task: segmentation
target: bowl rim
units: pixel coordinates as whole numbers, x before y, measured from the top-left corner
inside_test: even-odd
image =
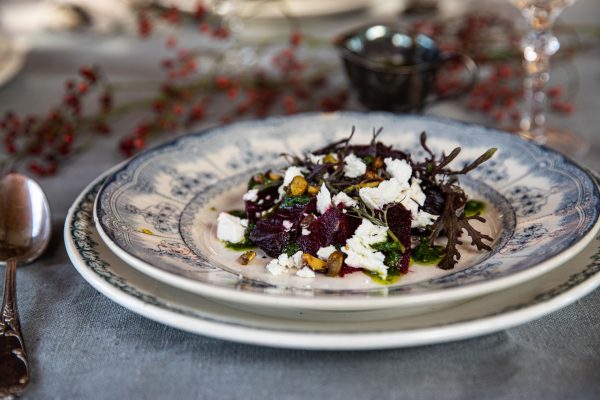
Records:
[[[449,54],[441,50],[436,40],[423,33],[411,33],[400,24],[387,22],[381,22],[377,23],[368,23],[340,34],[333,39],[333,43],[340,53],[341,57],[345,60],[359,65],[365,68],[378,72],[405,74],[413,73],[416,71],[427,71],[437,69],[445,61]],[[374,26],[384,26],[399,33],[402,33],[412,37],[419,35],[423,36],[431,40],[434,44],[440,55],[440,59],[429,63],[424,61],[408,65],[402,65],[394,66],[387,64],[380,63],[351,50],[345,45],[348,39],[355,37]]]

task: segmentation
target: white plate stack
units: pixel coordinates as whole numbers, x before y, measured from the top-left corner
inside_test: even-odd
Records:
[[[505,133],[448,120],[381,113],[338,113],[334,114],[310,114],[234,124],[187,136],[147,151],[108,172],[89,185],[73,204],[65,224],[65,243],[72,262],[84,278],[100,292],[125,307],[154,320],[191,332],[235,341],[280,347],[311,349],[368,349],[413,346],[462,339],[505,329],[539,317],[571,303],[600,285],[599,238],[600,195],[595,177],[563,156]],[[269,259],[258,256],[256,262],[243,268],[236,260],[240,253],[227,249],[215,238],[215,222],[218,211],[240,208],[248,177],[255,171],[282,164],[277,155],[285,152],[299,154],[347,136],[353,126],[357,128],[353,143],[369,143],[373,128],[385,128],[379,140],[419,157],[419,133],[426,130],[432,150],[438,153],[460,146],[462,151],[456,165],[473,159],[491,147],[499,148],[494,158],[460,181],[470,196],[486,202],[484,230],[494,238],[491,252],[478,252],[465,247],[455,270],[446,271],[430,266],[415,266],[395,284],[381,285],[359,272],[338,279],[324,276],[308,279],[293,275],[273,276],[263,268]]]

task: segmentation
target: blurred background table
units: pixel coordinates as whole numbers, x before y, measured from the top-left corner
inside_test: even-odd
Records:
[[[336,399],[449,398],[537,398],[552,399],[575,398],[599,398],[600,389],[600,291],[596,291],[562,310],[525,325],[482,337],[454,343],[395,350],[354,352],[320,352],[271,349],[228,342],[190,334],[150,321],[119,306],[97,292],[80,277],[67,258],[62,241],[63,222],[68,208],[81,190],[100,173],[122,160],[114,139],[97,140],[94,149],[74,157],[58,175],[39,180],[51,203],[54,231],[53,241],[44,257],[32,265],[19,270],[18,283],[19,308],[32,366],[32,382],[24,397],[34,399],[194,398],[203,399],[285,399],[318,398]],[[154,77],[152,43],[141,44],[135,38],[124,36],[64,35],[29,37],[29,50],[23,70],[11,82],[0,89],[2,109],[42,113],[62,91],[62,82],[83,64],[100,63],[112,77]],[[575,100],[576,112],[562,123],[588,137],[593,144],[589,153],[577,161],[600,172],[600,51],[596,50],[577,56],[575,62],[581,84]],[[318,31],[326,38],[357,25],[382,18],[390,2],[376,1],[372,9],[303,20],[304,29]],[[564,12],[563,19],[569,23],[597,23],[600,12],[600,3],[593,0],[581,0]],[[426,113],[469,121],[490,123],[451,101],[428,108]],[[248,25],[249,33],[280,29],[275,22],[254,27]],[[351,102],[350,109],[362,109],[358,103]],[[128,129],[128,120],[123,120],[123,129]],[[214,125],[216,121],[207,120],[204,125]]]

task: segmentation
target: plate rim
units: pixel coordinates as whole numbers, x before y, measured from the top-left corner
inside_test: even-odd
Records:
[[[94,288],[112,301],[137,314],[163,324],[192,333],[235,342],[281,348],[311,350],[367,350],[410,347],[442,343],[477,337],[513,327],[539,318],[573,303],[600,286],[600,270],[595,271],[580,282],[552,297],[518,309],[495,313],[470,320],[407,330],[375,332],[336,333],[326,332],[316,333],[296,332],[236,325],[222,321],[200,320],[198,316],[190,316],[163,308],[143,301],[103,279],[97,273],[80,261],[81,256],[76,248],[71,232],[78,207],[95,186],[108,176],[110,170],[88,184],[77,197],[69,209],[64,223],[64,242],[67,253],[76,270]],[[600,247],[594,254],[588,266],[598,267],[600,263]],[[95,224],[90,224],[90,229],[96,229]],[[552,291],[551,288],[536,296]],[[194,295],[202,300],[202,296]],[[564,282],[553,288],[560,287]]]
[[[393,296],[352,298],[348,297],[308,297],[249,292],[228,287],[218,286],[178,275],[161,269],[129,253],[110,238],[101,223],[99,198],[106,188],[115,178],[118,172],[126,170],[134,160],[190,137],[201,137],[223,128],[218,125],[203,130],[178,137],[144,151],[124,162],[108,176],[99,191],[93,208],[95,225],[102,239],[112,252],[128,264],[143,273],[169,285],[194,293],[229,302],[235,301],[279,308],[308,308],[316,310],[366,310],[376,308],[386,308],[404,305],[408,306],[434,304],[441,302],[462,300],[504,289],[542,275],[567,261],[578,254],[593,240],[595,235],[600,229],[599,217],[589,231],[576,242],[559,254],[527,269],[502,277],[458,287],[447,288],[418,293],[398,293]],[[442,117],[423,115],[398,115],[386,112],[365,112],[346,111],[329,113],[314,112],[298,114],[299,118],[311,118],[337,116],[355,116],[375,115],[392,116],[396,118],[407,118],[472,127],[509,136],[515,140],[523,140],[510,133],[478,124]],[[565,155],[547,147],[536,145],[581,171],[595,184],[596,198],[600,198],[600,187],[598,181],[590,171]],[[276,116],[268,119],[275,121],[289,120],[290,116]],[[255,119],[240,123],[261,123],[265,120]]]

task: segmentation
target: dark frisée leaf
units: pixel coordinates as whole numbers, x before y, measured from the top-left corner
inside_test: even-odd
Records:
[[[468,198],[461,189],[454,185],[446,185],[442,187],[447,192],[447,201],[443,213],[434,225],[430,238],[432,244],[443,231],[448,240],[446,246],[443,257],[438,266],[443,269],[452,269],[461,257],[461,255],[456,246],[464,244],[460,237],[463,228],[471,239],[471,244],[475,246],[479,250],[491,250],[491,247],[482,241],[485,240],[491,242],[493,238],[478,231],[470,225],[469,221],[474,220],[485,222],[484,218],[480,217],[478,213],[469,217],[465,216],[464,211],[457,215],[457,210],[463,210]]]

